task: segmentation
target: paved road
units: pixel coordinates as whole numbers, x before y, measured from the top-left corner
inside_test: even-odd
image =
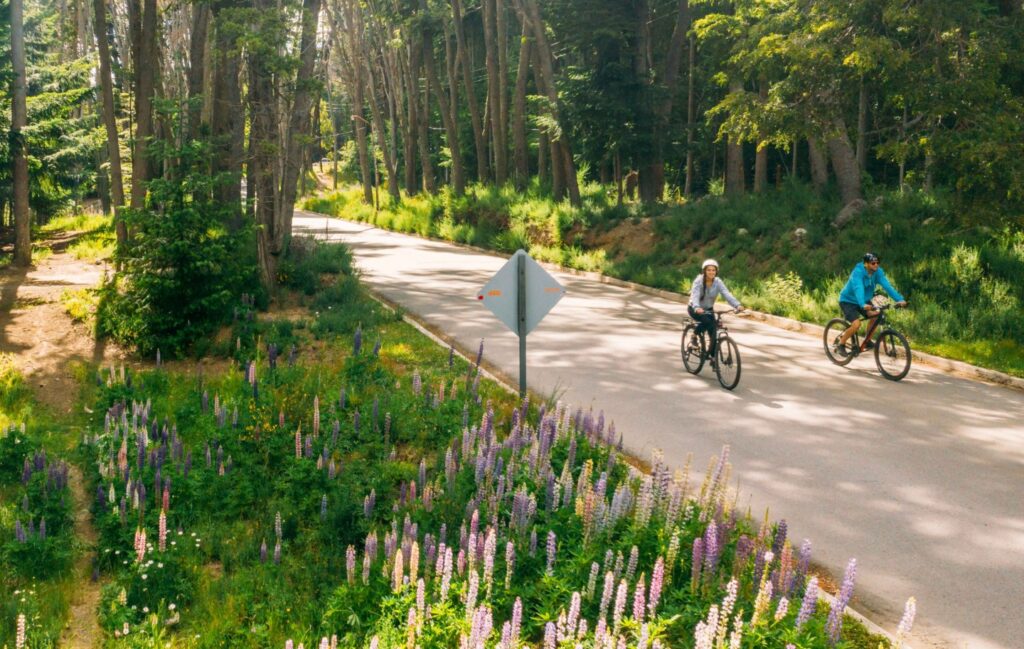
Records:
[[[857,609],[886,628],[894,631],[907,596],[918,598],[918,619],[911,645],[916,647],[1022,648],[1024,638],[1024,393],[950,376],[918,365],[899,385],[883,380],[869,359],[858,359],[845,369],[827,363],[817,339],[739,318],[728,323],[743,352],[743,378],[735,393],[721,391],[709,369],[696,378],[683,372],[677,351],[682,304],[556,272],[569,293],[529,337],[529,387],[541,394],[557,393],[564,401],[601,408],[624,434],[628,450],[645,459],[655,447],[679,467],[691,451],[698,470],[727,443],[742,496],[758,516],[769,506],[771,517],[787,519],[792,538],[813,540],[815,560],[839,575],[850,556],[858,559]],[[475,299],[477,291],[504,262],[503,258],[297,211],[295,227],[325,233],[350,243],[367,285],[473,350],[484,337],[486,358],[510,376],[517,376],[518,340]]]

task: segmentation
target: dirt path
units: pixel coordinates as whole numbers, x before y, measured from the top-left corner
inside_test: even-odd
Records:
[[[64,291],[95,287],[102,280],[105,266],[76,259],[66,250],[75,237],[69,233],[47,242],[54,254],[30,269],[0,269],[0,352],[10,354],[39,402],[61,416],[70,414],[77,401],[78,385],[73,366],[78,362],[112,363],[124,359],[124,354],[113,346],[96,342],[88,326],[73,321],[60,302]],[[92,580],[92,568],[97,536],[89,510],[90,499],[80,467],[71,465],[69,480],[75,506],[75,534],[86,549],[75,565],[76,577],[69,619],[59,646],[77,649],[90,649],[98,644],[100,633],[96,613],[100,595],[100,584]]]

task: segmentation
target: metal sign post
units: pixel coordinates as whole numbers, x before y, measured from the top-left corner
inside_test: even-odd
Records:
[[[477,296],[507,327],[519,336],[520,395],[526,395],[526,340],[528,333],[534,329],[566,292],[560,284],[523,250],[518,250],[500,270],[494,275]]]

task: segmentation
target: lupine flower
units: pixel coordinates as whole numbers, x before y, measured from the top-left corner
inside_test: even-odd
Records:
[[[787,524],[784,518],[778,522],[772,545],[772,550],[775,555],[779,556],[786,540],[787,536]]]
[[[595,593],[597,576],[601,566],[596,562],[592,562],[590,573],[588,579],[587,585],[584,591],[584,596],[589,600],[593,595]]]
[[[718,526],[713,519],[709,524],[705,532],[704,539],[704,569],[705,577],[710,582],[713,578],[717,565],[719,552],[718,535]]]
[[[545,625],[544,642],[544,649],[556,649],[556,628],[554,623],[549,622]]]
[[[635,589],[633,607],[633,619],[638,622],[643,620],[645,608],[645,591],[646,587],[644,575],[641,575],[639,580],[636,585]]]
[[[802,627],[810,618],[816,610],[818,595],[818,582],[816,576],[812,576],[807,584],[802,602],[795,624],[796,629],[800,630]]]
[[[279,541],[282,537],[282,520],[281,515],[278,510],[275,515],[275,519],[274,526],[276,536]]]
[[[259,559],[261,563],[266,563],[268,556],[268,550],[265,538],[264,537],[261,544],[259,554],[260,559]]]
[[[554,565],[555,564],[557,547],[556,542],[556,536],[554,531],[549,531],[547,538],[547,561],[545,573],[549,576],[553,575]]]
[[[326,494],[323,494],[321,500],[320,515],[321,521],[326,520],[327,512],[327,508],[328,502]]]
[[[659,556],[655,564],[652,575],[648,599],[648,608],[650,619],[654,619],[664,583],[664,572],[665,564],[663,559]]]
[[[146,551],[146,536],[145,529],[141,527],[138,527],[135,534],[134,548],[136,553],[136,560],[139,564],[142,562]]]
[[[400,549],[397,549],[394,554],[392,578],[392,586],[393,592],[398,592],[402,587],[404,579],[404,555]]]
[[[17,618],[16,633],[15,645],[16,649],[24,649],[26,646],[27,637],[26,632],[26,618],[24,614],[20,613]]]
[[[841,637],[843,615],[853,593],[856,571],[856,559],[851,559],[846,569],[840,590],[835,599],[831,609],[826,627],[830,645],[835,645]]]
[[[423,578],[419,578],[417,581],[416,596],[416,606],[419,617],[422,618],[425,608],[425,582]]]
[[[609,570],[605,575],[603,588],[599,610],[599,618],[603,621],[605,617],[611,598],[614,586],[614,574]]]
[[[356,554],[354,546],[348,545],[346,552],[346,575],[348,584],[350,585],[354,584],[355,578],[355,572]]]
[[[281,555],[282,551],[280,538],[278,539],[275,545],[273,556],[273,560],[275,564],[280,564],[281,560]]]
[[[626,572],[626,580],[632,580],[635,573],[639,555],[637,546],[633,545],[630,552],[629,560]]]
[[[371,559],[369,554],[364,554],[363,562],[362,577],[362,582],[364,585],[368,584],[371,566]]]
[[[916,612],[916,598],[910,597],[906,603],[904,613],[898,626],[894,647],[894,649],[901,649],[912,628]]]
[[[444,555],[444,566],[441,574],[442,576],[440,591],[440,600],[443,604],[447,599],[448,593],[452,576],[453,564],[452,558],[453,554],[451,548],[446,548]]]
[[[406,633],[406,649],[414,649],[415,645],[415,639],[417,627],[417,619],[416,610],[414,607],[410,607],[407,614]]]
[[[703,562],[703,539],[699,537],[694,540],[692,552],[691,575],[691,590],[696,590],[700,582],[701,570]]]
[[[353,344],[353,355],[358,356],[360,352],[362,341],[362,332],[361,325],[358,325],[354,335]]]
[[[613,612],[613,633],[617,633],[621,623],[625,609],[627,596],[628,587],[626,581],[622,580],[619,584],[617,591]]]
[[[164,510],[161,510],[158,521],[158,546],[160,552],[166,552],[167,524],[166,514]]]
[[[320,413],[319,400],[318,395],[314,396],[313,409],[313,436],[318,438],[320,427]]]
[[[784,596],[779,599],[775,614],[774,615],[774,620],[777,622],[782,620],[787,615],[789,606],[789,600]]]
[[[466,603],[467,619],[471,619],[474,611],[479,590],[479,578],[477,573],[475,570],[471,570],[469,574],[466,598]]]

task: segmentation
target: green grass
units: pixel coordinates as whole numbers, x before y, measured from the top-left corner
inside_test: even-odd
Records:
[[[806,185],[792,181],[766,193],[735,198],[708,196],[690,204],[674,204],[645,215],[640,205],[617,206],[612,192],[592,183],[583,185],[583,205],[577,208],[550,200],[536,182],[521,193],[510,187],[472,185],[462,197],[454,197],[447,189],[435,196],[406,197],[397,205],[384,204],[379,212],[362,202],[361,189],[353,187],[306,200],[304,208],[392,229],[508,252],[524,247],[537,259],[686,294],[704,258],[715,257],[722,265],[722,276],[745,305],[770,313],[821,324],[838,315],[838,294],[851,269],[867,249],[879,253],[891,281],[910,299],[911,309],[893,316],[916,347],[1024,377],[1024,261],[1024,234],[1017,223],[994,226],[965,224],[951,198],[939,194],[887,192],[873,197],[869,208],[840,232],[829,225],[840,204],[834,194],[818,194]],[[622,252],[589,247],[587,234],[602,233],[638,216],[651,218],[655,242],[647,249]]]
[[[40,232],[46,234],[52,234],[71,231],[84,232],[89,232],[105,228],[112,227],[112,216],[88,212],[78,212],[59,216],[51,219],[46,223],[39,227]]]

